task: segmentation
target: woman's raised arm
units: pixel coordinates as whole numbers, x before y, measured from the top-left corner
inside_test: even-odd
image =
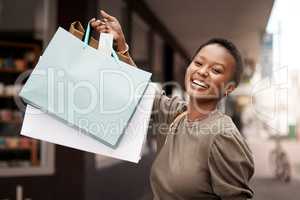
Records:
[[[136,66],[129,53],[129,48],[126,42],[125,37],[123,33],[122,28],[117,18],[114,17],[105,12],[106,11],[101,10],[100,13],[102,19],[97,19],[93,18],[90,22],[91,23],[91,27],[100,34],[101,33],[109,33],[113,35],[114,41],[114,47],[117,52],[120,59],[127,63],[131,65]]]

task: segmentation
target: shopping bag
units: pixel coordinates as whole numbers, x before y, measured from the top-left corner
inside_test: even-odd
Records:
[[[108,146],[116,148],[119,141],[150,81],[151,73],[133,67],[113,57],[108,57],[88,45],[89,37],[86,35],[83,42],[62,28],[58,28],[56,32],[20,93],[20,96],[29,104],[56,117],[63,122],[75,128],[79,129],[88,135]],[[89,25],[86,32],[89,33]]]
[[[127,127],[126,127],[124,135],[117,148],[113,149],[101,143],[73,128],[68,126],[47,113],[42,112],[38,109],[28,105],[27,106],[21,131],[21,135],[69,147],[93,153],[111,157],[136,163],[138,163],[141,157],[142,148],[145,140],[148,129],[148,126],[150,119],[155,92],[155,86],[150,83],[146,90],[144,95]]]
[[[83,38],[85,35],[85,31],[82,25],[79,21],[76,21],[72,23],[71,24],[69,28],[69,32],[81,40],[83,40]],[[98,49],[98,45],[99,45],[97,40],[91,36],[90,37],[88,40],[88,44],[92,47],[96,49]]]
[[[79,21],[72,22],[69,28],[69,32],[73,34],[73,35],[81,40],[82,40],[85,34],[85,31],[82,25]],[[119,59],[126,63],[130,63],[134,65],[135,65],[133,59],[132,61],[131,57],[128,50],[125,54],[117,53]],[[89,39],[89,45],[94,48],[97,49],[98,49],[99,45],[97,40],[91,36]]]

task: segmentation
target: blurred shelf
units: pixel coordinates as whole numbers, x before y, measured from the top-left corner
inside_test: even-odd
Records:
[[[21,120],[10,120],[6,121],[4,120],[0,120],[0,124],[19,124],[17,125],[22,124],[23,121]]]
[[[0,68],[0,73],[21,73],[27,70],[28,69],[22,70],[20,70],[13,68],[6,67],[8,68],[4,67],[2,68]]]
[[[5,47],[22,48],[28,49],[32,49],[39,52],[41,51],[41,41],[37,40],[33,42],[28,43],[28,42],[11,41],[6,41],[0,40],[0,45]]]
[[[31,149],[0,149],[0,161],[5,161],[22,160],[26,160],[30,161],[30,159]]]
[[[23,148],[17,147],[19,148],[9,148],[1,149],[0,147],[0,151],[1,153],[18,152],[29,151],[32,149],[30,148]]]
[[[0,56],[3,60],[0,69],[0,80],[2,88],[0,98],[0,109],[5,113],[1,113],[0,126],[0,137],[1,141],[0,152],[0,162],[9,166],[20,161],[25,161],[30,163],[30,166],[38,166],[40,162],[41,144],[39,141],[28,138],[28,142],[20,133],[23,119],[19,118],[24,115],[17,115],[15,112],[20,110],[14,98],[18,98],[19,100],[18,92],[20,88],[15,88],[14,86],[17,79],[22,73],[32,69],[36,64],[41,53],[42,47],[41,41],[28,41],[30,40],[19,41],[16,39],[9,40],[4,41],[2,37],[0,40]],[[13,113],[8,115],[5,111],[13,111]],[[10,86],[12,88],[6,88]]]
[[[20,130],[15,131],[5,132],[1,132],[0,134],[0,138],[11,137],[19,137],[20,135],[19,131],[21,130],[21,123],[19,129]]]
[[[17,95],[0,95],[0,98],[10,98],[8,99],[13,98],[19,96]]]

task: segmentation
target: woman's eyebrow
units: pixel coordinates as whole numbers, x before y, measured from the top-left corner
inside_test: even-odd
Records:
[[[225,68],[225,64],[220,62],[212,61],[213,65],[219,65],[223,67],[224,70]],[[207,60],[206,57],[200,55],[197,60],[196,58],[195,61],[203,60],[206,61]]]
[[[200,59],[207,60],[204,56],[199,56],[199,59],[196,59],[199,60]]]
[[[224,68],[225,68],[225,64],[221,62],[211,60],[213,61],[210,62],[214,65],[219,65],[223,67]],[[199,56],[201,59],[209,61],[210,60],[208,60],[204,57],[203,56]]]

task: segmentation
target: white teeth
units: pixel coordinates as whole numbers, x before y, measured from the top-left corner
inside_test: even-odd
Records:
[[[197,80],[193,80],[192,82],[197,85],[204,88],[208,88],[208,85],[205,83],[201,81]]]

